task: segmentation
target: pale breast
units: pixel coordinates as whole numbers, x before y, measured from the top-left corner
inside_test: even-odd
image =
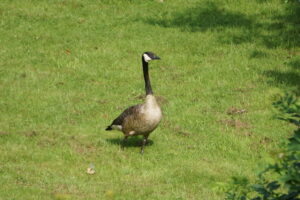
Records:
[[[145,126],[149,132],[151,132],[157,127],[160,122],[162,118],[162,112],[159,106],[154,104],[149,105],[146,104],[144,108],[144,116]]]
[[[147,123],[155,125],[157,125],[160,121],[162,117],[162,113],[160,107],[156,106],[158,107],[151,107],[146,109],[145,112],[145,118],[147,122]]]

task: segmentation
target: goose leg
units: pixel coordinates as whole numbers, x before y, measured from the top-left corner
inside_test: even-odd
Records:
[[[121,149],[123,150],[125,145],[127,142],[128,136],[125,136],[121,143]]]
[[[143,154],[144,152],[144,148],[147,142],[148,136],[144,136],[142,143],[141,152],[139,153]]]

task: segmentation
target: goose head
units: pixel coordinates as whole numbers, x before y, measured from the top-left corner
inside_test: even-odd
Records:
[[[158,60],[161,58],[159,57],[152,52],[144,52],[142,57],[145,62],[148,62],[152,60]]]

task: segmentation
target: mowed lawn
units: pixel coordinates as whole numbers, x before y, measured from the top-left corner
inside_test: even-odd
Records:
[[[163,2],[152,0],[91,0],[87,1],[71,0],[0,0],[0,200],[67,199],[118,199],[211,200],[224,198],[224,189],[233,176],[245,176],[253,180],[257,173],[279,149],[282,142],[289,137],[295,127],[274,118],[272,103],[277,92],[294,91],[299,95],[300,87],[300,48],[299,1],[267,0],[246,1],[242,0],[167,0]],[[139,154],[140,137],[131,138],[123,151],[119,145],[123,133],[115,131],[109,133],[103,129],[127,107],[142,102],[145,91],[141,65],[141,56],[144,51],[153,51],[163,59],[150,63],[150,74],[154,92],[158,96],[163,108],[164,118],[160,125],[150,136],[150,143],[146,146],[144,155]],[[87,174],[87,168],[92,165],[95,170],[95,174]]]

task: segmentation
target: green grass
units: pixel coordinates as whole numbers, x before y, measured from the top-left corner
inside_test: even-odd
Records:
[[[229,182],[231,176],[242,175],[253,178],[259,166],[265,164],[269,153],[278,149],[280,143],[289,136],[293,127],[274,118],[271,105],[273,95],[279,90],[293,90],[300,94],[300,74],[299,3],[285,3],[279,0],[233,1],[167,0],[163,3],[149,0],[125,1],[110,0],[96,1],[57,0],[49,1],[21,1],[1,0],[0,5],[0,183],[0,199],[189,199],[222,199],[224,194],[220,186]],[[103,131],[124,108],[141,102],[138,96],[144,93],[140,55],[145,51],[152,51],[161,57],[161,61],[151,63],[150,72],[155,94],[163,98],[164,118],[158,129],[150,135],[150,141],[143,156],[139,155],[138,138],[131,138],[124,151],[118,146],[123,133]],[[247,113],[230,116],[226,113],[232,107],[239,109],[247,109]],[[96,173],[92,175],[85,173],[91,162],[95,164]]]

